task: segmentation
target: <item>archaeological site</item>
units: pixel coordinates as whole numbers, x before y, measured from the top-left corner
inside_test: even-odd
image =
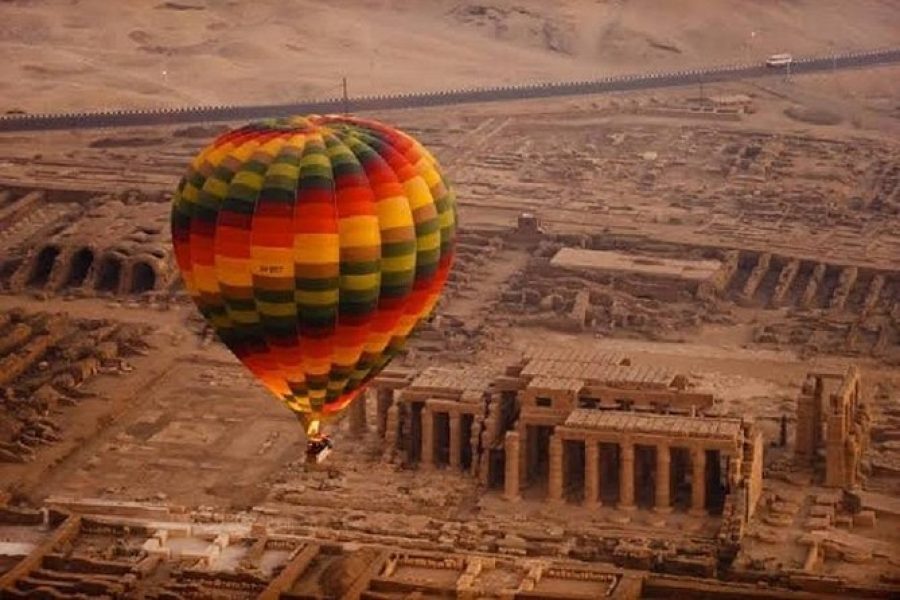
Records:
[[[685,2],[705,18],[693,27],[670,7],[655,21],[649,8],[614,2],[368,2],[224,3],[194,1],[50,8],[30,2],[0,4],[0,47],[8,58],[0,89],[0,599],[533,600],[855,600],[900,598],[900,52],[900,10],[889,3],[822,0],[820,9],[752,6],[735,0]],[[401,351],[328,428],[330,454],[312,461],[299,420],[237,360],[194,304],[173,246],[173,202],[188,164],[215,137],[255,119],[297,113],[350,113],[394,125],[428,147],[456,192],[457,221],[453,266],[434,312],[419,323]],[[93,23],[124,27],[101,44]]]

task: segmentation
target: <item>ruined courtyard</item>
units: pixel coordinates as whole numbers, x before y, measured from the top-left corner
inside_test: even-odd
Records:
[[[204,326],[176,276],[167,228],[170,194],[189,156],[225,125],[0,136],[0,577],[1,597],[269,598],[274,599],[563,598],[890,598],[900,590],[900,220],[900,147],[893,129],[798,121],[785,94],[814,96],[824,84],[722,84],[698,99],[693,90],[421,110],[371,115],[395,123],[434,149],[458,189],[461,227],[454,270],[436,314],[335,429],[335,451],[322,466],[306,465],[297,421],[262,389]]]

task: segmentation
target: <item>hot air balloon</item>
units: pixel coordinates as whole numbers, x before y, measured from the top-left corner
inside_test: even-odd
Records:
[[[257,378],[295,413],[307,434],[308,450],[314,456],[331,446],[321,426],[344,410],[399,351],[416,324],[431,313],[448,276],[453,256],[457,219],[454,193],[433,156],[411,136],[379,122],[352,117],[315,115],[259,121],[223,134],[193,159],[174,196],[171,217],[172,236],[176,260],[190,295],[221,340]]]

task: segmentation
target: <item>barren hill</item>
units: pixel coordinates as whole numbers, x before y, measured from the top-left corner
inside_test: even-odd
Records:
[[[115,3],[99,0],[63,3],[38,0],[0,3],[0,110],[49,111],[214,103],[275,102],[339,94],[342,75],[348,77],[351,94],[400,92],[525,81],[565,79],[615,73],[759,59],[772,52],[791,51],[799,54],[894,44],[900,30],[900,4],[886,0],[801,0],[751,3],[740,0],[592,1],[487,0],[483,2],[374,0],[320,1],[137,0]]]

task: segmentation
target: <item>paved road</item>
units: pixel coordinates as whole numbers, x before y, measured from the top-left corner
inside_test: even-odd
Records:
[[[38,115],[7,115],[0,117],[0,132],[98,128],[197,123],[224,121],[243,121],[295,114],[354,112],[555,97],[684,86],[770,76],[784,76],[787,69],[767,67],[763,64],[721,66],[691,70],[618,76],[593,80],[480,88],[427,93],[356,97],[346,102],[339,98],[308,102],[268,105],[192,107],[174,109],[121,111]],[[792,76],[832,70],[870,67],[900,62],[900,47],[794,59],[789,68]]]

